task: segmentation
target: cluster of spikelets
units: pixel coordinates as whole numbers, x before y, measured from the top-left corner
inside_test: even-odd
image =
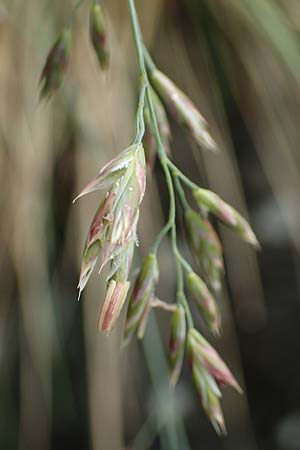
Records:
[[[184,127],[200,147],[214,151],[217,147],[208,130],[208,124],[189,98],[165,75],[157,69],[146,49],[143,50],[146,66],[146,85],[142,86],[137,118],[137,136],[131,145],[103,167],[81,192],[77,198],[98,190],[105,192],[92,221],[84,248],[79,283],[79,298],[99,259],[100,271],[108,264],[107,289],[100,316],[99,329],[107,333],[112,329],[118,318],[125,302],[130,288],[129,278],[137,237],[137,227],[140,207],[146,187],[147,167],[153,168],[157,155],[172,178],[171,184],[175,186],[183,211],[189,245],[197,266],[197,274],[182,256],[178,256],[185,273],[185,285],[190,297],[195,304],[206,327],[215,335],[220,335],[221,316],[213,294],[221,289],[224,266],[221,242],[210,220],[211,216],[225,224],[244,240],[255,247],[259,246],[255,236],[248,223],[238,212],[210,190],[200,188],[181,172],[169,158],[171,134],[167,112]],[[124,344],[128,343],[134,334],[141,339],[144,335],[150,311],[154,308],[161,308],[171,312],[169,355],[170,384],[174,386],[178,382],[186,352],[195,385],[205,411],[217,431],[225,434],[224,420],[220,403],[221,387],[228,385],[240,392],[240,387],[228,368],[218,354],[199,332],[195,329],[190,309],[183,288],[178,293],[176,303],[170,304],[158,299],[154,293],[159,280],[159,269],[157,254],[160,240],[156,240],[141,266],[129,299],[124,330]],[[42,95],[49,97],[61,84],[70,59],[71,43],[71,31],[68,27],[62,33],[50,52],[42,74]],[[109,62],[105,21],[102,6],[93,0],[90,13],[90,37],[101,67],[106,68]],[[195,210],[188,204],[182,184],[191,190],[197,206]],[[148,88],[148,101],[145,105],[143,95]]]
[[[61,33],[49,53],[41,75],[41,98],[50,98],[61,86],[69,66],[72,47],[72,20],[70,20]],[[89,19],[89,32],[90,40],[101,68],[104,70],[108,68],[109,62],[109,53],[106,22],[103,8],[98,0],[92,0],[91,4]],[[78,6],[82,3],[79,0]]]

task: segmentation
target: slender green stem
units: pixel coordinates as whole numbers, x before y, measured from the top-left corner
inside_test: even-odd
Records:
[[[186,313],[188,328],[192,328],[194,327],[192,315],[186,298],[184,293],[184,289],[183,272],[182,267],[189,271],[191,270],[189,265],[182,256],[178,250],[176,238],[176,229],[175,224],[172,228],[172,244],[173,252],[176,258],[177,270],[178,277],[177,294],[177,302],[183,306]],[[185,267],[186,264],[188,268]]]
[[[144,54],[144,47],[139,24],[136,12],[134,0],[128,0],[131,23],[138,61],[141,80],[144,83],[146,96],[150,111],[150,115],[153,125],[154,130],[153,130],[157,145],[160,158],[166,160],[166,156],[163,147],[152,101],[151,94],[149,87],[148,77],[145,65]],[[165,227],[161,230],[152,247],[152,251],[156,252],[160,243],[163,238],[169,231],[172,225],[173,217],[173,205],[170,205],[169,219]],[[166,177],[167,184],[170,192],[170,182],[172,185],[172,180],[166,162],[164,162],[163,167]],[[174,201],[170,197],[170,203],[175,203],[175,196]]]
[[[128,0],[131,22],[138,60],[142,86],[145,85],[145,92],[148,104],[151,105],[151,116],[154,121],[156,133],[156,139],[159,145],[157,146],[162,146],[157,124],[156,117],[153,106],[149,87],[148,80],[143,54],[143,43],[135,7],[134,0]],[[167,443],[164,442],[164,435],[161,433],[162,447],[171,448],[174,450],[179,450],[180,445],[178,439],[176,429],[172,420],[166,428],[166,433]],[[149,364],[149,369],[155,383],[159,383],[159,375],[156,370],[157,362],[157,352],[155,352],[155,364]],[[151,334],[151,345],[149,348],[149,342],[144,339],[144,345],[148,344],[146,348],[149,351],[145,352],[148,357],[153,355],[153,334]],[[165,163],[165,171],[168,185],[172,184],[172,179],[167,165]],[[168,232],[169,226],[171,226],[171,222],[169,218],[170,224],[167,224],[161,236]],[[157,396],[159,396],[161,392],[157,392]],[[162,148],[161,153],[162,155],[164,153]],[[175,197],[173,192],[174,201],[175,203]],[[141,119],[139,125],[141,128]],[[142,130],[138,130],[138,134]]]
[[[162,237],[171,229],[171,244],[173,253],[176,259],[178,277],[177,296],[185,308],[189,324],[192,324],[192,320],[190,311],[187,301],[181,301],[185,298],[183,293],[184,283],[183,279],[182,266],[188,271],[192,270],[187,262],[180,253],[177,246],[176,231],[176,207],[174,187],[171,174],[167,163],[168,159],[166,156],[161,139],[156,116],[152,100],[150,89],[147,89],[147,100],[150,113],[150,118],[153,126],[153,130],[158,150],[158,155],[166,177],[166,181],[169,193],[170,201],[169,218],[168,222],[162,231],[164,233],[158,235],[158,239],[156,239],[155,244],[156,249]]]
[[[138,60],[138,64],[141,78],[145,79],[146,84],[148,84],[148,79],[146,71],[144,56],[143,52],[144,50],[143,42],[136,10],[134,0],[128,0],[131,23],[136,51],[137,56]]]
[[[147,49],[148,48],[144,47],[144,55],[146,66],[150,74],[156,70],[157,68]]]
[[[83,2],[85,0],[77,0],[77,1],[74,6],[72,10],[67,23],[67,27],[71,27],[73,23],[75,16],[79,8]]]
[[[185,210],[191,209],[186,199],[185,193],[183,189],[179,179],[178,176],[174,176],[173,174],[174,183],[178,194],[183,208]]]
[[[138,109],[137,114],[137,131],[136,136],[134,142],[139,143],[141,142],[145,132],[144,115],[144,111],[145,95],[148,84],[148,80],[147,76],[143,52],[143,44],[142,37],[138,20],[134,3],[134,0],[128,0],[130,17],[137,57],[138,61],[138,65],[140,74],[140,79],[141,89]]]
[[[151,250],[154,253],[156,253],[160,244],[163,239],[168,233],[170,230],[172,226],[172,221],[168,220],[164,227],[161,229],[154,241],[152,245]]]
[[[167,185],[169,193],[170,201],[169,216],[168,221],[164,227],[160,232],[154,242],[153,247],[153,248],[156,252],[161,241],[172,228],[174,227],[175,223],[176,212],[175,199],[174,189],[170,172],[167,166],[164,162],[164,158],[160,157],[160,161],[162,165],[165,174],[166,180]]]
[[[179,298],[180,302],[184,308],[186,313],[187,322],[188,328],[194,328],[194,325],[192,315],[189,307],[188,302],[184,293],[185,292],[183,292],[179,294]]]
[[[178,259],[179,259],[182,266],[185,270],[187,272],[193,272],[193,270],[191,266],[185,258],[178,252]]]
[[[183,273],[180,255],[177,245],[176,228],[175,223],[173,223],[171,231],[171,243],[173,252],[176,258],[177,272],[178,276],[177,293],[177,298],[180,302],[181,294],[182,294],[184,290],[184,286]]]
[[[180,178],[183,183],[192,190],[197,189],[199,189],[199,186],[190,180],[187,176],[183,174],[177,166],[168,158],[167,159],[167,164],[170,169],[172,172],[173,176]]]
[[[181,177],[180,172],[175,165],[173,168],[171,162],[166,155],[161,138],[157,119],[154,107],[144,59],[144,48],[138,20],[135,8],[134,0],[128,0],[132,27],[138,60],[141,79],[144,80],[146,92],[146,99],[149,110],[153,133],[156,143],[158,156],[164,172],[169,193],[170,201],[169,218],[166,225],[159,234],[155,241],[153,248],[157,251],[158,246],[164,236],[171,230],[171,242],[172,250],[176,260],[178,275],[178,279],[177,294],[178,298],[182,303],[186,311],[189,324],[192,324],[192,320],[190,310],[185,298],[183,291],[184,286],[182,266],[189,272],[191,268],[185,259],[181,255],[177,247],[176,232],[176,206],[174,186],[170,170],[176,175]],[[150,55],[147,56],[149,61]]]

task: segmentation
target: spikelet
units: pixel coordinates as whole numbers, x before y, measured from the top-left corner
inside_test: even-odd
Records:
[[[72,33],[70,28],[64,28],[57,40],[51,49],[48,55],[40,78],[41,88],[40,99],[49,99],[62,85],[65,75],[69,66],[72,44]]]
[[[259,244],[255,235],[247,221],[232,207],[223,200],[216,194],[209,190],[200,188],[196,188],[193,192],[194,197],[200,208],[205,208],[214,215],[226,225],[239,235],[242,239],[252,245],[256,248],[260,248]]]
[[[170,114],[182,125],[187,129],[197,144],[202,148],[212,151],[216,151],[217,147],[215,142],[208,131],[208,126],[206,121],[190,99],[164,74],[156,69],[151,72],[151,80],[153,86],[163,100]]]
[[[137,330],[148,302],[151,301],[158,278],[159,275],[157,259],[155,254],[151,253],[145,258],[138,276],[131,296],[129,302],[124,330],[124,344],[125,346],[131,337]]]
[[[89,25],[90,39],[92,44],[100,66],[103,70],[108,69],[110,56],[109,53],[108,40],[107,27],[103,7],[99,1],[94,0],[91,6],[90,10],[89,21]]]
[[[219,311],[215,300],[211,294],[203,280],[194,272],[189,272],[186,277],[187,282],[187,286],[194,301],[204,321],[208,327],[215,336],[220,334],[221,319]]]
[[[171,326],[170,338],[169,345],[169,355],[168,359],[169,365],[169,380],[171,385],[175,386],[177,382],[181,372],[183,361],[185,345],[186,335],[186,320],[184,308],[180,305],[172,315]]]

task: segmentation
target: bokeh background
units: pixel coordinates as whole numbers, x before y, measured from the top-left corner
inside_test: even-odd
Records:
[[[0,202],[1,208],[0,231],[0,448],[4,450],[122,450],[212,450],[300,450],[300,259],[300,151],[300,0],[136,0],[145,40],[159,66],[190,95],[211,124],[211,128],[221,150],[218,156],[200,152],[172,121],[172,157],[194,181],[215,191],[249,217],[262,246],[262,252],[256,253],[223,227],[219,228],[225,252],[227,273],[219,302],[223,317],[223,336],[214,343],[243,386],[244,396],[225,390],[223,403],[228,431],[226,439],[218,438],[202,411],[191,381],[189,371],[185,368],[175,396],[171,396],[166,385],[165,346],[168,339],[169,316],[163,312],[151,318],[143,344],[134,342],[126,351],[119,351],[124,315],[108,338],[98,333],[98,315],[103,299],[105,277],[94,275],[79,303],[76,288],[84,239],[99,198],[95,193],[72,206],[72,200],[82,187],[108,159],[128,145],[134,133],[134,116],[137,99],[137,71],[126,2],[118,0],[105,0],[110,31],[111,65],[107,74],[101,73],[89,44],[87,30],[88,0],[79,10],[74,23],[74,46],[70,71],[61,91],[49,102],[39,103],[39,77],[47,52],[69,16],[74,2],[55,0],[9,0],[0,2]],[[140,241],[135,266],[142,258],[167,216],[168,198],[160,166],[155,167],[143,205],[139,229]],[[161,265],[159,295],[168,301],[173,301],[176,283],[172,254],[166,240],[160,253]],[[187,251],[184,232],[179,216],[179,237],[182,251]]]

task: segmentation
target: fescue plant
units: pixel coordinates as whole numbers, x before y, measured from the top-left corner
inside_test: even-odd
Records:
[[[171,144],[171,133],[167,115],[171,115],[194,140],[201,150],[217,152],[218,147],[210,132],[208,123],[190,99],[164,73],[159,70],[144,45],[134,0],[128,0],[130,22],[137,55],[139,86],[136,116],[136,133],[128,147],[107,163],[83,189],[75,200],[95,191],[103,192],[100,202],[89,229],[83,253],[78,289],[80,297],[96,265],[100,265],[99,273],[108,265],[108,273],[106,293],[99,321],[99,329],[107,334],[114,327],[129,295],[124,332],[123,345],[127,344],[134,335],[143,338],[149,314],[152,308],[161,308],[170,312],[169,377],[171,386],[175,386],[179,378],[186,353],[196,390],[208,417],[218,433],[225,434],[226,430],[220,402],[222,395],[220,388],[230,386],[241,392],[241,388],[228,368],[219,355],[195,327],[194,320],[186,294],[188,292],[207,328],[214,335],[221,335],[221,315],[214,295],[221,289],[224,270],[222,245],[211,222],[211,217],[223,223],[247,243],[258,249],[259,244],[249,224],[238,212],[215,193],[196,184],[172,161],[170,150]],[[158,234],[144,259],[130,295],[130,283],[129,278],[135,248],[138,243],[137,230],[140,209],[147,183],[147,166],[152,169],[157,158],[161,165],[169,195],[169,214],[167,222]],[[78,1],[74,9],[71,19],[56,41],[49,54],[41,76],[42,87],[41,97],[49,98],[60,88],[65,78],[70,58],[72,43],[72,18],[82,2]],[[176,300],[172,305],[156,298],[156,289],[159,282],[159,271],[158,252],[162,241],[169,236],[177,270],[177,285]],[[90,5],[89,26],[89,36],[101,69],[106,71],[109,67],[109,41],[103,6],[99,1],[93,0]],[[177,230],[176,220],[182,210],[187,231],[188,243],[197,263],[195,267],[183,256],[178,247],[176,234]],[[192,193],[196,207],[190,206],[186,194],[187,190]]]

